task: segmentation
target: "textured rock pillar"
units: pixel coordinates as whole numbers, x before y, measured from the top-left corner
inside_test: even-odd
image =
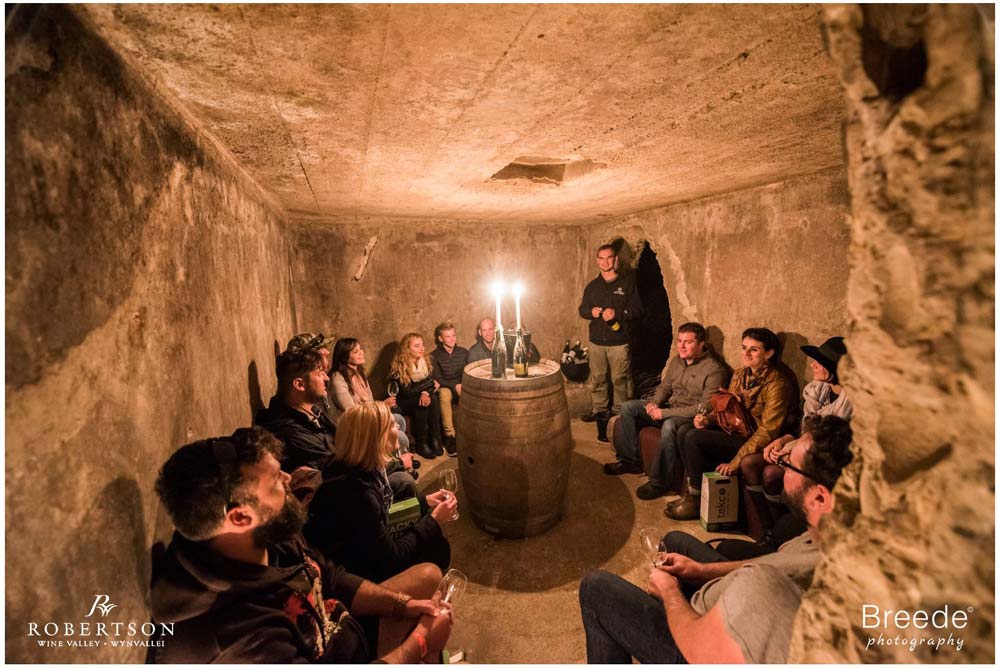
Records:
[[[823,524],[825,559],[797,617],[790,655],[791,662],[992,662],[994,656],[994,276],[993,27],[973,5],[830,7],[824,9],[829,48],[844,83],[848,107],[846,134],[852,204],[852,234],[848,291],[850,361],[844,379],[856,403],[855,460],[837,488],[837,512]],[[970,610],[965,628],[897,629],[894,625],[863,628],[863,604],[891,610]],[[951,637],[964,643],[933,650],[926,642]],[[901,638],[917,644],[877,645],[878,638]]]

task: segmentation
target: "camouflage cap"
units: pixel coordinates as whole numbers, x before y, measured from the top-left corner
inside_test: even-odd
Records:
[[[299,349],[307,349],[318,350],[322,348],[331,350],[334,343],[334,339],[325,337],[322,333],[315,335],[311,333],[300,333],[289,340],[286,350]]]

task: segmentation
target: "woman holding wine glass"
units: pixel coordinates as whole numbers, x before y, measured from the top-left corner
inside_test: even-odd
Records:
[[[441,432],[441,416],[438,395],[439,384],[433,379],[430,361],[424,353],[424,341],[418,333],[407,333],[401,341],[399,351],[391,363],[389,381],[398,383],[399,392],[396,398],[398,407],[404,415],[411,417],[415,442],[413,450],[420,456],[426,459],[432,459],[444,453]]]
[[[397,530],[389,526],[388,512],[393,499],[385,468],[397,446],[398,426],[384,402],[367,402],[349,409],[340,417],[335,455],[323,470],[324,481],[309,505],[309,518],[304,531],[307,541],[350,572],[377,582],[393,576],[418,563],[431,562],[446,571],[450,562],[450,545],[441,530],[441,525],[451,521],[456,514],[457,500],[446,491],[439,491],[419,499],[422,517],[409,527]]]

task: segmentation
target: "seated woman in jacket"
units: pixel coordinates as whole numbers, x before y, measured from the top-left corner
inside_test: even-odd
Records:
[[[780,344],[775,334],[767,328],[749,328],[742,333],[742,354],[744,367],[734,374],[730,383],[729,391],[736,395],[753,420],[752,430],[749,436],[741,436],[737,433],[728,434],[720,428],[714,415],[695,415],[694,428],[684,433],[681,451],[685,466],[686,488],[682,498],[667,505],[665,514],[676,521],[697,519],[700,508],[700,492],[702,473],[714,470],[723,475],[734,475],[739,469],[740,462],[745,455],[759,452],[779,435],[798,423],[798,382],[789,368],[780,361]]]
[[[772,534],[776,521],[788,512],[781,500],[783,485],[784,469],[777,465],[778,458],[792,449],[797,439],[795,434],[787,432],[770,442],[761,453],[748,454],[740,462],[740,471],[764,528],[765,534],[761,542],[775,548],[793,535],[777,535],[789,530],[801,532],[805,530],[805,523],[793,523],[784,532],[776,531]],[[810,359],[810,368],[813,380],[805,386],[802,393],[804,413],[802,424],[803,430],[806,419],[812,416],[832,415],[850,421],[853,416],[853,404],[839,383],[837,368],[840,358],[847,353],[842,337],[832,337],[818,347],[807,345],[799,347]]]
[[[441,490],[420,500],[424,514],[416,523],[402,530],[390,527],[388,513],[394,498],[387,479],[385,468],[397,446],[398,425],[383,402],[369,402],[350,409],[341,416],[337,436],[336,454],[323,470],[324,481],[309,505],[309,518],[303,532],[307,541],[331,560],[355,574],[379,583],[421,562],[432,562],[445,571],[450,564],[450,545],[441,530],[441,525],[453,519],[457,506],[457,498]]]
[[[432,459],[443,454],[441,417],[438,393],[439,385],[433,378],[430,360],[424,353],[424,341],[418,333],[407,333],[401,341],[399,351],[391,363],[389,380],[397,382],[400,388],[397,397],[398,406],[402,413],[411,418],[415,444],[413,450],[423,458]]]
[[[366,375],[365,368],[366,358],[364,349],[356,338],[342,338],[337,340],[333,348],[330,374],[331,382],[331,389],[329,418],[337,426],[340,415],[356,405],[374,401],[374,396]],[[400,413],[392,412],[400,430],[398,436],[401,451],[407,451],[410,445],[405,433],[405,420]],[[391,409],[396,407],[396,397],[390,397],[383,402]]]

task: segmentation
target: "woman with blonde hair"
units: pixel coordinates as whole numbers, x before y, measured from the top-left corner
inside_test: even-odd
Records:
[[[398,426],[387,406],[381,402],[371,402],[358,405],[346,411],[339,420],[335,455],[323,470],[324,481],[309,505],[309,518],[304,531],[307,541],[330,559],[350,572],[376,582],[387,579],[419,563],[430,561],[446,571],[450,562],[450,545],[441,530],[441,525],[453,519],[457,508],[457,499],[443,490],[420,499],[422,517],[408,528],[396,530],[389,525],[389,508],[393,502],[393,494],[386,473],[386,467],[397,447]]]
[[[415,444],[414,451],[423,458],[432,459],[444,453],[441,432],[441,415],[438,394],[439,384],[433,379],[430,359],[424,354],[424,342],[420,334],[411,332],[406,334],[401,340],[399,350],[390,367],[389,381],[398,383],[397,405],[403,414],[411,418]]]

